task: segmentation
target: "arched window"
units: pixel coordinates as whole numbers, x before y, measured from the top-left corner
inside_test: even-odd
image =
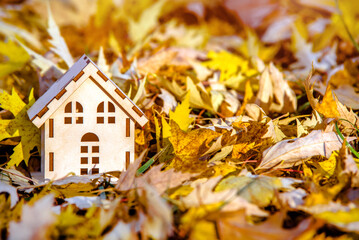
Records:
[[[81,160],[80,158],[81,163],[80,174],[82,175],[91,174],[95,174],[99,173],[99,168],[98,166],[100,162],[99,153],[100,153],[99,140],[98,136],[95,134],[90,132],[85,134],[84,134],[81,139],[81,146],[80,150],[81,154]]]
[[[76,124],[83,124],[83,109],[82,105],[78,102],[69,102],[65,107],[65,111],[64,109],[65,114],[64,123],[67,124],[71,124],[73,123],[73,119],[75,120]]]
[[[97,123],[100,124],[108,123],[111,124],[115,124],[116,119],[115,118],[115,107],[113,103],[111,102],[102,102],[98,105],[97,110]],[[104,121],[107,119],[107,122]]]
[[[98,142],[99,140],[98,136],[96,134],[92,133],[87,133],[81,138],[81,142]]]

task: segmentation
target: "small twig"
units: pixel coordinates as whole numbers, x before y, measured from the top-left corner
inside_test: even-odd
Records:
[[[202,109],[200,113],[198,114],[196,122],[198,123],[202,115],[205,111],[205,109]]]
[[[302,173],[304,172],[300,170],[288,169],[279,169],[282,171],[291,172],[295,172]]]
[[[155,97],[151,97],[153,98],[143,107],[145,107],[149,105],[153,103],[151,102],[154,102],[158,96],[159,94],[158,93],[153,96]]]

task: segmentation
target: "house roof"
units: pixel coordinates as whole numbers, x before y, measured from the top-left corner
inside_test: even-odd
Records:
[[[33,105],[27,112],[30,119],[37,127],[41,127],[46,120],[58,109],[65,100],[75,92],[82,83],[89,78],[96,83],[97,86],[101,88],[104,92],[108,94],[115,103],[132,119],[143,126],[149,121],[144,114],[131,99],[127,97],[119,87],[100,70],[94,62],[85,55],[83,55],[71,68],[48,89]]]

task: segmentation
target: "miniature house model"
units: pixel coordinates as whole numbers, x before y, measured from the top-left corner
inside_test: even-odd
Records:
[[[135,121],[142,127],[149,121],[139,108],[123,93],[121,89],[104,74],[87,56],[83,55],[60,79],[55,82],[45,94],[40,97],[28,111],[28,115],[34,125],[41,129],[42,142],[41,157],[41,177],[52,179],[60,178],[72,172],[78,175],[93,174],[102,172],[126,169],[130,162],[134,161],[134,143]]]

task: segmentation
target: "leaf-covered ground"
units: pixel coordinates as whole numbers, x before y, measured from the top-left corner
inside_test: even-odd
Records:
[[[359,239],[359,159],[357,139],[359,93],[359,3],[355,0],[293,0],[289,1],[255,0],[168,1],[138,0],[51,0],[0,1],[0,132],[0,239],[288,239]],[[150,122],[143,128],[136,128],[136,160],[125,173],[117,171],[89,176],[68,176],[58,180],[42,182],[35,179],[30,173],[40,168],[40,132],[28,118],[25,111],[85,52],[145,113]]]

